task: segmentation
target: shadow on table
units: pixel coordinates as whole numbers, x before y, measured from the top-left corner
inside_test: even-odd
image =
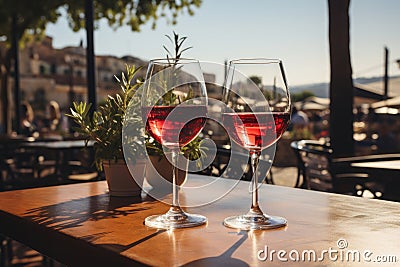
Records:
[[[57,230],[61,230],[80,226],[85,222],[89,220],[99,220],[131,215],[147,209],[148,208],[137,208],[130,205],[143,202],[143,200],[139,197],[122,197],[124,198],[111,197],[106,193],[104,194],[82,198],[43,207],[32,209],[25,213],[24,217],[44,226]]]
[[[249,266],[247,263],[239,259],[233,258],[232,259],[232,254],[237,250],[246,239],[248,239],[248,232],[246,231],[242,231],[238,234],[243,236],[221,255],[214,257],[208,257],[199,259],[188,263],[181,266],[189,266],[193,267],[200,266],[241,266],[246,267],[244,266]]]
[[[101,244],[100,246],[110,249],[119,253],[120,253],[129,249],[146,241],[154,237],[167,231],[168,230],[162,229],[158,229],[157,231],[153,233],[127,245],[113,244]]]

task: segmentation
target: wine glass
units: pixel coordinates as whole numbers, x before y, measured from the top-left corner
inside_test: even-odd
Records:
[[[224,225],[228,227],[246,230],[253,229],[268,229],[281,227],[287,224],[286,219],[279,217],[264,214],[259,206],[258,199],[258,183],[257,170],[261,153],[265,149],[271,147],[282,135],[286,129],[290,120],[291,102],[282,61],[277,59],[270,59],[256,58],[254,59],[242,59],[230,61],[229,66],[225,80],[224,93],[224,100],[226,107],[223,116],[223,124],[230,136],[231,139],[240,146],[248,150],[251,158],[252,176],[251,186],[252,198],[252,204],[250,209],[247,214],[229,217],[224,220]],[[274,149],[270,156],[273,160]]]
[[[201,215],[185,213],[180,206],[177,181],[177,176],[178,168],[183,169],[187,172],[187,164],[179,164],[182,158],[181,148],[193,140],[201,131],[206,123],[207,107],[207,97],[205,84],[203,75],[198,61],[193,59],[173,58],[150,60],[147,72],[142,99],[142,116],[145,123],[145,128],[147,133],[163,146],[164,153],[173,165],[172,190],[172,203],[168,212],[161,215],[154,215],[150,216],[145,219],[145,225],[156,228],[168,229],[175,228],[182,228],[196,226],[206,223],[207,219]]]

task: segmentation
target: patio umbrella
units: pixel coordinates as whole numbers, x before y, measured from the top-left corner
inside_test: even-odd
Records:
[[[319,111],[329,109],[329,105],[330,101],[328,98],[322,98],[313,96],[307,98],[303,101],[296,102],[295,105],[298,110]]]
[[[320,111],[325,110],[329,108],[329,104],[328,106],[317,103],[309,102],[296,102],[295,105],[298,110],[309,111]]]
[[[377,108],[386,107],[396,108],[400,108],[400,96],[398,96],[393,98],[385,100],[384,100],[371,104],[371,107],[375,109]]]
[[[399,109],[391,107],[388,107],[384,106],[386,107],[381,107],[374,110],[376,112],[374,113],[381,114],[385,114],[394,115],[399,114]]]

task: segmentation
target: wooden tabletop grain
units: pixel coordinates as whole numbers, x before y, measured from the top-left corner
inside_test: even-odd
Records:
[[[106,182],[97,182],[4,192],[0,193],[0,232],[29,246],[69,266],[135,266],[139,265],[162,266],[327,266],[365,266],[367,260],[371,267],[384,256],[389,261],[400,260],[400,247],[398,243],[400,236],[400,203],[368,199],[296,189],[263,184],[260,188],[260,204],[264,212],[284,217],[288,220],[288,226],[280,229],[259,231],[240,231],[224,227],[222,222],[225,217],[243,213],[249,209],[250,197],[248,190],[248,182],[241,182],[222,198],[214,202],[194,208],[186,208],[187,211],[204,215],[208,218],[208,223],[203,226],[171,231],[159,230],[146,227],[143,222],[147,216],[166,212],[169,206],[144,195],[140,198],[117,198],[108,196]],[[190,190],[190,195],[181,190],[182,204],[208,197],[202,191]],[[212,181],[212,177],[191,175],[187,184]],[[230,188],[234,181],[227,179],[215,184],[215,191]],[[359,252],[360,259],[351,257]],[[395,263],[387,264],[383,266],[395,266]],[[315,252],[315,259],[311,251]]]

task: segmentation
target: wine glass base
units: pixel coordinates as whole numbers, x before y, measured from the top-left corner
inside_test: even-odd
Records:
[[[171,218],[168,213],[160,215],[154,215],[150,216],[145,219],[145,225],[149,227],[161,229],[171,229],[186,228],[198,226],[205,224],[207,222],[207,218],[201,215],[184,213],[182,217],[176,218]]]
[[[280,217],[267,215],[245,215],[233,216],[225,218],[224,223],[225,226],[232,228],[244,230],[260,230],[273,229],[283,227],[287,225],[287,219]]]

